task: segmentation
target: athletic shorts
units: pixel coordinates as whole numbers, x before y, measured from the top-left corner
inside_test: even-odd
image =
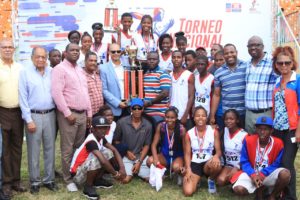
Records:
[[[193,173],[201,177],[205,175],[204,171],[204,167],[206,163],[206,162],[199,163],[191,162],[191,169]]]
[[[150,174],[150,168],[146,165],[146,161],[148,158],[148,156],[146,156],[145,159],[144,159],[142,164],[138,173],[138,176],[142,178],[149,178]],[[135,163],[135,161],[133,161],[129,160],[126,156],[124,158],[123,156],[123,161],[125,168],[126,174],[129,176],[133,176],[132,170],[133,166]]]

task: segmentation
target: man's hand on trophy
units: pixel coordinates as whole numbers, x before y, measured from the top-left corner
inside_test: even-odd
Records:
[[[119,105],[120,109],[121,107],[122,109],[127,107],[128,106],[126,101],[121,101]]]
[[[122,29],[121,29],[119,25],[118,25],[114,27],[114,29],[117,33],[119,37],[121,34]]]

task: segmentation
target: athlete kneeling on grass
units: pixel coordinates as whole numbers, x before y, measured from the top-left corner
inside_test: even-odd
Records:
[[[214,180],[221,170],[221,165],[220,161],[221,151],[220,140],[218,130],[214,129],[210,125],[206,125],[207,121],[207,113],[204,107],[198,105],[195,109],[194,115],[195,127],[189,130],[185,136],[184,141],[184,153],[185,171],[183,172],[185,175],[183,181],[183,192],[185,196],[189,196],[193,195],[196,191],[198,183],[203,176],[208,176],[208,190],[211,194],[216,192],[216,188]],[[212,153],[215,149],[215,154]]]
[[[282,141],[280,139],[271,136],[273,124],[272,118],[263,116],[256,119],[256,130],[257,134],[246,137],[243,143],[240,162],[242,171],[241,171],[235,175],[236,182],[233,186],[234,192],[239,195],[246,195],[253,192],[257,190],[257,199],[262,199],[263,189],[268,187],[274,188],[268,199],[271,200],[275,199],[280,193],[288,184],[290,180],[290,174],[289,170],[280,167],[283,153],[284,150]]]
[[[177,107],[172,106],[166,110],[165,115],[165,121],[160,123],[157,127],[151,147],[152,152],[152,156],[147,159],[147,165],[150,167],[152,163],[156,166],[160,164],[165,167],[170,169],[170,172],[174,172],[178,174],[178,185],[182,185],[182,177],[181,179],[182,174],[181,174],[183,166],[183,146],[182,144],[183,138],[186,132],[184,127],[178,119],[178,111]],[[159,149],[159,152],[156,150]]]
[[[82,145],[75,151],[72,161],[70,171],[73,177],[75,183],[80,184],[84,184],[83,194],[87,197],[91,199],[97,199],[100,197],[96,192],[95,188],[98,188],[99,185],[103,185],[98,181],[102,182],[101,177],[104,171],[109,172],[115,179],[121,180],[125,178],[126,176],[125,168],[121,157],[117,150],[105,139],[105,134],[109,131],[110,125],[106,118],[102,116],[95,116],[92,121],[92,133],[89,134]],[[119,168],[119,171],[114,170]]]
[[[226,127],[224,128],[224,132],[221,137],[222,150],[223,156],[222,155],[223,166],[222,170],[217,179],[217,183],[220,187],[228,184],[231,182],[231,178],[240,170],[240,163],[241,151],[244,139],[247,134],[241,127],[240,122],[239,112],[234,109],[227,109],[224,114],[224,123]]]

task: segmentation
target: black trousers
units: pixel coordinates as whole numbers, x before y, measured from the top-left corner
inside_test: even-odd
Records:
[[[284,145],[284,151],[282,159],[282,166],[290,171],[291,175],[290,183],[289,184],[285,189],[284,193],[285,193],[284,199],[289,200],[295,200],[297,199],[296,192],[296,171],[294,166],[294,162],[296,157],[297,151],[298,150],[297,143],[292,143],[291,140],[292,137],[295,137],[295,130],[291,130],[281,131],[275,129],[273,135],[274,136],[281,139],[283,141]]]

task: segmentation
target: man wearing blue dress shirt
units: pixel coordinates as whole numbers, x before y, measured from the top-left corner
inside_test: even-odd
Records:
[[[55,105],[51,95],[51,68],[47,66],[47,51],[41,47],[35,47],[32,51],[32,58],[33,65],[25,67],[20,73],[19,88],[19,100],[23,118],[26,124],[25,132],[26,132],[28,159],[28,163],[30,178],[30,182],[31,186],[30,191],[33,194],[38,193],[42,182],[47,189],[54,191],[58,190],[58,188],[54,182],[55,148],[56,122]],[[40,155],[40,146],[43,142],[44,178],[41,181],[40,174],[39,161]]]

